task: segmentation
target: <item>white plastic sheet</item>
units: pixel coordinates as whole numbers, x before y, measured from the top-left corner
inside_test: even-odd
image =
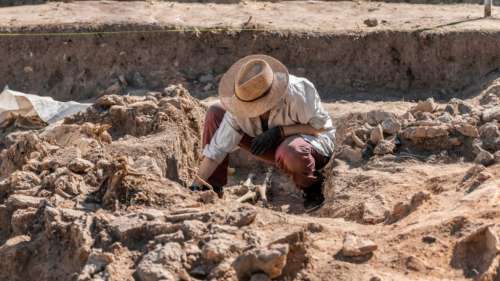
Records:
[[[91,104],[85,103],[80,103],[72,101],[64,102],[56,101],[50,97],[46,97],[22,93],[5,88],[0,94],[0,124],[11,117],[13,114],[29,116],[37,115],[42,120],[50,124],[58,121],[66,117],[86,109]]]

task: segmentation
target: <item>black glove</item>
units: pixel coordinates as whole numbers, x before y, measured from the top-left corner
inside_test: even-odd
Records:
[[[253,139],[251,146],[251,153],[255,155],[261,155],[270,149],[277,146],[283,137],[283,130],[281,126],[277,126],[270,129],[264,132]]]

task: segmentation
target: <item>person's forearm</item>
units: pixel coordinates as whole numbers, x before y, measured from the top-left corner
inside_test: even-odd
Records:
[[[311,126],[307,124],[297,124],[295,125],[283,126],[283,129],[284,137],[300,134],[311,135],[317,135],[324,131],[325,130],[319,129],[321,130],[316,129]]]
[[[216,168],[217,168],[218,164],[216,161],[206,157],[204,157],[199,167],[198,174],[199,177],[206,181],[207,181],[210,176],[212,175]],[[200,185],[203,185],[203,182],[201,182],[197,179],[195,178],[193,182]]]

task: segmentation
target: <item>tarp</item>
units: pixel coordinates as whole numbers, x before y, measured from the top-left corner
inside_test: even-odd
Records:
[[[73,114],[84,110],[92,104],[71,101],[65,102],[56,101],[50,97],[46,97],[28,94],[23,93],[11,90],[6,87],[0,94],[0,124],[12,117],[14,115],[32,116],[36,115],[42,120],[50,124],[58,121]]]

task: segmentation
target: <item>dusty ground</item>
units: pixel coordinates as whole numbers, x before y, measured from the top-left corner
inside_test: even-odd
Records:
[[[237,4],[216,4],[143,1],[127,2],[103,1],[79,1],[71,3],[51,2],[41,5],[0,8],[0,26],[6,28],[69,25],[88,25],[96,27],[115,24],[139,25],[170,26],[208,28],[240,28],[244,27],[271,30],[315,31],[320,32],[368,30],[378,30],[451,29],[469,29],[498,30],[498,18],[482,19],[483,9],[482,5],[466,4],[440,5],[416,5],[400,3],[354,2],[294,1],[273,3],[261,2],[245,2]],[[381,23],[375,27],[369,27],[363,23],[367,18],[376,18]]]
[[[250,280],[359,280],[499,280],[499,243],[500,134],[498,126],[500,100],[499,81],[489,81],[484,91],[467,101],[458,100],[437,104],[430,100],[419,103],[401,102],[342,102],[325,104],[338,126],[337,155],[324,170],[327,178],[324,188],[327,198],[325,206],[307,214],[302,207],[301,194],[293,188],[286,176],[275,170],[271,175],[267,208],[259,200],[256,205],[236,203],[236,199],[247,191],[239,184],[252,172],[256,173],[255,184],[263,182],[265,168],[241,153],[232,160],[236,171],[223,199],[218,199],[213,192],[192,193],[186,189],[199,159],[199,138],[205,107],[190,96],[183,87],[173,86],[162,92],[149,92],[143,97],[104,95],[86,112],[40,130],[15,132],[3,139],[0,166],[0,280]],[[394,143],[396,136],[400,143],[391,149],[379,150],[382,143]],[[383,125],[383,136],[373,137],[378,123]],[[361,153],[371,145],[376,148],[364,160]]]

